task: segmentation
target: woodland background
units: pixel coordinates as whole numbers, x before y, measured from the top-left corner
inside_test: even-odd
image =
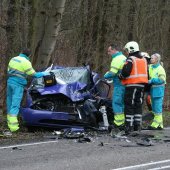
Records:
[[[170,110],[170,24],[170,0],[0,0],[0,106],[1,108],[5,106],[6,75],[7,65],[11,57],[18,55],[22,48],[27,47],[32,49],[32,55],[31,59],[34,67],[37,71],[52,64],[56,65],[71,66],[80,66],[84,63],[90,63],[92,69],[98,72],[102,75],[107,71],[110,65],[111,59],[107,54],[107,47],[112,43],[117,43],[122,47],[129,41],[133,40],[139,43],[141,51],[146,51],[150,54],[157,52],[161,54],[164,65],[167,75],[167,80],[166,93],[164,105],[165,109]]]

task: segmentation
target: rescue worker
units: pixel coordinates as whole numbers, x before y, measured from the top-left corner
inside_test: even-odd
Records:
[[[142,57],[143,56],[147,61],[148,66],[150,63],[151,58],[149,54],[146,52],[142,52],[140,53]]]
[[[150,89],[151,85],[150,84],[146,84],[145,87],[145,92],[146,96],[145,100],[146,98],[146,103],[149,111],[151,112],[149,113],[152,113],[151,98],[150,93]],[[149,54],[146,52],[141,52],[141,55],[147,60],[148,68],[148,80],[149,78],[149,67],[151,58]]]
[[[17,117],[19,112],[20,106],[21,101],[23,96],[24,88],[26,86],[27,82],[26,77],[27,79],[27,75],[33,76],[37,78],[41,77],[45,75],[47,75],[50,73],[42,72],[35,72],[35,71],[32,67],[29,56],[30,56],[31,52],[29,49],[23,49],[19,55],[20,56],[13,57],[10,61],[8,65],[8,69],[7,92],[7,123],[9,128],[11,132],[15,132],[19,130],[19,126],[18,119]]]
[[[166,81],[166,74],[164,69],[163,66],[161,66],[160,62],[161,58],[160,54],[156,53],[151,56],[151,64],[149,68],[149,82],[147,83],[151,84],[151,90],[150,90],[152,105],[152,110],[154,114],[154,118],[152,123],[149,129],[157,130],[162,130],[163,128],[163,122],[162,111],[163,103],[164,93]]]
[[[124,94],[125,88],[122,84],[118,77],[118,76],[121,71],[124,64],[126,60],[126,57],[120,51],[118,46],[114,44],[111,44],[108,48],[108,56],[109,54],[112,58],[111,64],[110,67],[110,71],[106,72],[106,73],[104,76],[105,79],[112,79],[113,81],[113,85],[114,87],[112,97],[112,106],[114,114],[113,126],[121,129],[124,124],[125,120],[124,111]]]
[[[125,111],[125,130],[126,134],[128,134],[132,131],[137,131],[141,129],[142,119],[142,107],[144,96],[144,87],[147,82],[148,84],[148,78],[147,63],[146,59],[142,56],[140,54],[138,42],[132,41],[126,44],[124,48],[126,53],[128,54],[128,57],[124,66],[123,67],[122,71],[119,75],[119,77],[122,81],[122,84],[126,85],[125,86],[125,94],[124,98],[125,108],[124,113]]]

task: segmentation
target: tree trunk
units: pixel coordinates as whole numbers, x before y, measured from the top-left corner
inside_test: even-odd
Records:
[[[49,0],[51,1],[43,0],[37,0],[35,3],[36,13],[34,21],[33,39],[32,43],[33,47],[33,64],[35,64],[37,68],[41,69],[48,66],[50,63],[49,64],[50,59],[55,47],[56,42],[56,38],[60,29],[60,27],[62,16],[64,10],[65,0]]]
[[[96,62],[95,70],[100,71],[102,73],[104,65],[102,64],[104,60],[103,55],[105,52],[104,43],[105,45],[106,37],[106,32],[107,34],[106,25],[107,27],[106,22],[106,15],[108,0],[103,0],[103,2],[98,4],[99,5],[98,8],[99,11],[98,12],[100,11],[100,19],[98,25],[98,30],[97,41],[96,58],[95,62]]]

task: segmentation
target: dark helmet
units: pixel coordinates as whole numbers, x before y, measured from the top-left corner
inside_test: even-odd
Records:
[[[31,50],[27,48],[25,48],[20,52],[23,54],[29,57],[31,54]]]

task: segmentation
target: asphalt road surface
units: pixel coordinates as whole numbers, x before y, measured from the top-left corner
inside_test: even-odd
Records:
[[[0,170],[44,170],[111,170],[115,169],[120,170],[147,170],[170,169],[170,129],[167,129],[163,131],[143,131],[139,134],[135,134],[129,137],[118,137],[114,138],[105,134],[98,135],[94,137],[89,137],[90,140],[67,139],[63,139],[53,138],[49,136],[44,137],[41,141],[37,141],[12,145],[7,146],[3,145],[0,146]]]

